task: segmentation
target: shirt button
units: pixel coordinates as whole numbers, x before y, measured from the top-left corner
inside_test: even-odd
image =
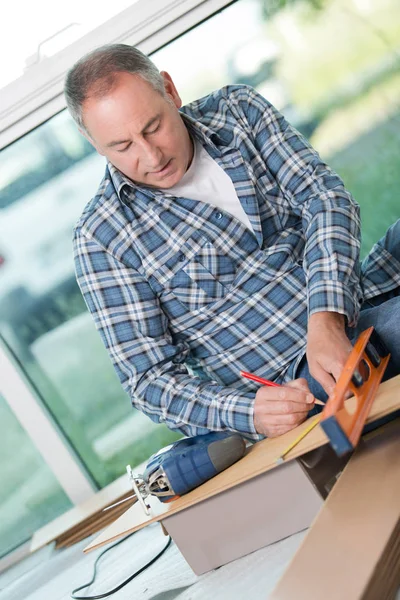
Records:
[[[180,254],[179,257],[179,261],[182,262],[185,260],[185,256],[184,254]]]
[[[216,219],[220,220],[223,216],[221,212],[217,212],[215,216],[216,216]]]

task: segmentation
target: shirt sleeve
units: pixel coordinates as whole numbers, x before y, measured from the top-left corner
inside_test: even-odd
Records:
[[[74,251],[77,280],[87,306],[92,316],[123,387],[130,397],[133,405],[153,420],[190,436],[215,431],[229,430],[238,432],[250,439],[257,440],[263,437],[256,433],[253,420],[254,404],[254,394],[239,393],[234,388],[224,387],[213,381],[205,381],[190,374],[184,364],[189,352],[188,346],[181,343],[174,344],[169,328],[169,323],[150,285],[138,271],[118,260],[108,252],[96,241],[76,230],[74,238]]]
[[[307,282],[309,316],[315,312],[328,311],[344,314],[351,326],[356,324],[362,299],[362,291],[360,283],[360,208],[345,187],[340,177],[323,162],[318,154],[305,139],[272,105],[253,89],[247,87],[247,102],[243,103],[256,147],[260,152],[269,172],[277,183],[292,212],[301,217],[305,240],[303,265]]]

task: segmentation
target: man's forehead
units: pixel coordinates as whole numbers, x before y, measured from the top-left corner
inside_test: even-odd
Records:
[[[127,129],[134,133],[139,134],[152,125],[161,115],[165,98],[147,82],[137,75],[126,73],[121,73],[107,93],[100,95],[95,94],[88,97],[84,104],[84,119],[89,128],[94,126],[96,130],[100,127],[101,131],[101,137],[105,136],[107,146],[114,145],[116,140],[125,139],[125,133]]]

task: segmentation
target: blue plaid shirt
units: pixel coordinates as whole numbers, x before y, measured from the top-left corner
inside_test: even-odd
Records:
[[[308,316],[317,311],[332,311],[345,314],[350,324],[356,322],[362,299],[391,289],[400,283],[378,246],[368,258],[368,273],[361,275],[359,260],[359,209],[341,181],[297,131],[288,124],[280,113],[253,89],[242,85],[228,86],[181,109],[181,115],[192,137],[198,140],[232,180],[241,203],[255,231],[249,231],[238,219],[212,205],[134,184],[109,163],[96,197],[89,203],[75,229],[74,246],[77,280],[121,382],[135,406],[156,421],[190,436],[212,430],[233,430],[258,440],[253,421],[253,401],[258,385],[239,377],[242,369],[281,383],[293,377],[297,365],[305,352]]]

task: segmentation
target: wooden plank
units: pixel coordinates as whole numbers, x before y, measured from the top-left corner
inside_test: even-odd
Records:
[[[276,467],[277,459],[297,436],[308,426],[311,420],[307,421],[288,433],[276,438],[262,440],[251,447],[242,459],[198,488],[169,504],[163,504],[154,497],[150,497],[151,515],[146,517],[138,503],[133,506],[89,545],[84,551],[89,551],[154,522],[185,509],[261,474]],[[372,422],[395,411],[400,408],[400,375],[381,384],[367,421]],[[310,451],[327,443],[327,439],[322,429],[318,426],[311,431],[285,458],[285,462],[301,456]],[[350,411],[355,409],[355,398],[347,400],[346,408]]]
[[[368,600],[393,598],[400,583],[400,418],[365,438],[352,457],[310,529],[306,537],[271,596],[271,600],[338,600]]]
[[[96,512],[87,519],[79,522],[79,523],[56,538],[56,548],[68,547],[103,529],[112,523],[137,501],[135,497],[125,503],[107,511]],[[131,495],[131,492],[126,493]]]
[[[121,505],[103,513],[103,509],[133,494],[133,490],[126,473],[94,494],[86,501],[64,513],[35,532],[32,538],[30,550],[32,552],[55,540],[57,546],[70,545],[69,538],[77,540],[84,538],[79,535],[80,530],[84,535],[84,530],[90,534],[95,533],[107,525],[109,521],[109,517],[113,514],[114,520],[124,513],[129,505],[129,500],[125,505]],[[148,463],[144,462],[135,467],[136,472],[142,472]],[[132,498],[131,504],[135,503],[136,499]]]
[[[100,520],[103,508],[133,493],[127,475],[123,475],[100,491],[96,493],[84,503],[71,509],[35,532],[32,538],[30,550],[32,552],[59,538],[65,539],[69,532],[74,533],[90,522],[94,523],[93,533],[101,529],[101,525],[96,529],[95,523]]]

